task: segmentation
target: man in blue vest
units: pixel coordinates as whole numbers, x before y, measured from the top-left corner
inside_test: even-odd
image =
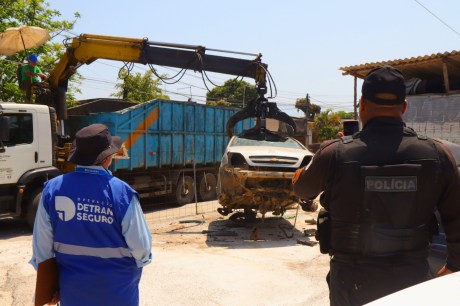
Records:
[[[293,180],[294,190],[299,197],[307,200],[316,198],[322,191],[320,199],[322,205],[327,211],[320,211],[318,219],[318,236],[321,252],[331,255],[329,286],[330,285],[330,305],[362,305],[389,294],[427,280],[432,277],[427,260],[431,238],[434,231],[434,210],[439,210],[446,234],[448,254],[445,266],[439,270],[438,277],[460,270],[460,178],[456,163],[450,151],[442,142],[419,135],[412,129],[406,127],[402,117],[407,108],[405,80],[401,72],[389,65],[372,70],[364,79],[359,111],[363,129],[349,136],[323,143],[308,166],[297,171]]]
[[[36,217],[33,236],[33,257],[30,262],[36,269],[43,262],[55,256],[57,262],[59,277],[59,289],[60,301],[63,306],[82,305],[139,305],[139,294],[138,287],[143,267],[151,262],[151,252],[152,242],[151,235],[141,208],[137,192],[124,182],[113,176],[108,169],[112,161],[112,156],[119,151],[122,143],[120,137],[112,136],[104,124],[93,124],[78,131],[70,154],[69,161],[77,164],[76,171],[62,175],[47,182],[43,191]]]

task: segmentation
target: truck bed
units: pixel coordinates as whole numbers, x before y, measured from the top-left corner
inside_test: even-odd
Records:
[[[240,109],[234,108],[209,106],[195,103],[163,100],[155,100],[139,104],[135,104],[107,99],[98,99],[69,109],[65,132],[72,137],[82,127],[95,123],[102,123],[107,125],[112,135],[121,136],[130,158],[117,160],[113,165],[113,171],[122,170],[181,167],[192,164],[203,165],[219,163],[229,139],[225,132],[226,124],[229,118]],[[236,124],[234,132],[237,134],[253,126],[253,119],[248,119]]]

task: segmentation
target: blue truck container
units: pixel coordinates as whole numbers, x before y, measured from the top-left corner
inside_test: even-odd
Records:
[[[78,129],[93,123],[102,123],[107,125],[111,133],[121,137],[130,159],[119,159],[112,163],[112,172],[128,183],[140,193],[141,197],[171,196],[179,205],[195,201],[195,189],[199,200],[211,200],[216,198],[216,189],[218,168],[229,139],[226,133],[226,124],[230,117],[240,109],[235,108],[210,106],[196,103],[162,100],[155,100],[140,104],[135,104],[116,100],[100,99],[85,103],[78,107],[69,109],[66,127],[66,133],[73,136]],[[235,135],[253,126],[253,119],[247,119],[237,124],[234,129]]]

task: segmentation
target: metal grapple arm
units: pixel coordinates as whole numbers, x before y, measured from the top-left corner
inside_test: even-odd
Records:
[[[233,134],[233,128],[236,124],[238,122],[248,118],[256,118],[256,125],[251,129],[243,133],[243,137],[255,139],[263,139],[274,138],[273,133],[266,129],[266,119],[271,118],[288,124],[292,129],[291,134],[295,133],[296,127],[294,120],[288,115],[280,110],[277,106],[275,102],[270,102],[262,96],[256,99],[252,99],[245,108],[233,115],[228,121],[226,127],[226,132],[230,138]]]

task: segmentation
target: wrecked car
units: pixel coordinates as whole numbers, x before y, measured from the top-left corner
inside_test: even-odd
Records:
[[[303,201],[294,194],[292,186],[292,179],[297,169],[307,165],[313,157],[313,153],[292,137],[280,137],[268,140],[250,139],[238,136],[233,136],[230,141],[223,156],[219,170],[217,189],[219,197],[219,202],[222,207],[218,208],[218,212],[225,216],[237,210],[234,215],[246,219],[254,219],[258,211],[263,217],[267,212],[271,212],[275,215],[282,215],[289,205],[300,203],[305,211],[308,204],[311,210],[315,210],[314,204]]]

